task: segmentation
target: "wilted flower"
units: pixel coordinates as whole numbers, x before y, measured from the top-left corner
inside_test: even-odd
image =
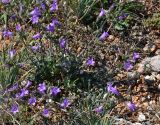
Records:
[[[124,69],[128,71],[132,69],[133,67],[133,65],[128,61],[124,63]]]
[[[6,4],[10,3],[10,0],[2,0],[2,3]]]
[[[114,84],[112,83],[108,83],[107,87],[107,91],[113,93],[111,94],[119,95],[120,95],[120,94],[117,89],[118,88],[111,86]]]
[[[65,39],[61,39],[59,40],[60,48],[64,49],[66,46],[66,40]]]
[[[19,88],[17,87],[19,87],[17,83],[15,84],[6,91],[9,91],[10,92],[15,90]]]
[[[70,104],[69,100],[68,99],[64,99],[62,103],[60,105],[61,108],[67,108]]]
[[[89,57],[86,62],[87,65],[90,66],[94,66],[95,64],[95,62],[93,58],[91,57]]]
[[[12,50],[10,50],[9,53],[10,58],[11,58],[16,54],[16,50],[14,49]]]
[[[58,10],[58,7],[57,0],[54,0],[52,4],[51,5],[50,11],[54,11]]]
[[[35,105],[36,103],[36,97],[31,97],[28,102],[29,105]]]
[[[49,109],[44,109],[42,113],[43,116],[45,117],[49,117]]]
[[[3,36],[6,37],[10,37],[14,34],[12,32],[8,31],[4,30],[6,31],[3,31]]]
[[[104,16],[106,13],[104,9],[102,7],[101,10],[98,16],[99,18]]]
[[[97,113],[102,113],[103,111],[103,106],[100,106],[96,108],[93,110]]]
[[[40,93],[44,93],[45,89],[46,91],[46,87],[45,83],[42,83],[41,85],[40,83],[38,89]]]
[[[130,102],[128,102],[127,105],[129,109],[133,112],[136,110],[136,107],[134,103]]]
[[[99,38],[100,41],[104,41],[109,35],[108,32],[103,32],[103,33]]]
[[[11,108],[11,112],[14,114],[17,114],[15,113],[19,112],[19,108],[18,104],[13,104]]]
[[[16,31],[20,31],[21,29],[21,28],[20,24],[17,24],[16,27]]]
[[[39,33],[35,34],[32,38],[34,39],[38,39],[42,38],[42,35]]]
[[[112,10],[114,8],[116,4],[114,2],[109,8],[109,10]]]
[[[61,92],[60,88],[56,87],[53,87],[51,90],[51,94],[55,96],[59,93]]]
[[[135,61],[140,58],[140,57],[139,53],[134,52],[133,55],[133,60]]]

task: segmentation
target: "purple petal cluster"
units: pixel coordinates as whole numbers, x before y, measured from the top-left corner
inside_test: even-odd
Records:
[[[133,54],[133,60],[135,61],[140,58],[140,54],[135,52]]]
[[[16,26],[16,31],[20,31],[21,30],[21,26],[22,25],[18,24]]]
[[[51,93],[54,97],[55,96],[59,93],[61,92],[60,88],[56,87],[54,87],[51,89]]]
[[[43,38],[41,37],[43,36],[39,33],[38,33],[36,34],[32,37],[32,38],[36,40],[37,39]]]
[[[37,6],[35,9],[30,12],[31,18],[30,18],[32,22],[32,24],[35,24],[39,22],[39,17],[41,14],[40,10]]]
[[[136,107],[134,103],[130,102],[128,102],[127,105],[129,109],[133,112],[136,110]]]
[[[36,103],[36,97],[31,97],[28,101],[29,106],[30,105],[33,105],[33,107]]]
[[[66,40],[65,39],[61,39],[59,40],[60,48],[65,49],[66,47]]]
[[[14,33],[6,30],[4,31],[3,32],[3,36],[6,37],[11,37],[13,34]]]
[[[14,49],[12,50],[10,50],[9,53],[10,58],[11,58],[16,54],[16,50]]]
[[[39,83],[38,89],[40,93],[44,93],[46,89],[46,86],[44,82],[40,84]]]
[[[133,66],[130,61],[128,61],[124,63],[124,69],[128,71],[132,69],[133,67]]]
[[[45,117],[49,117],[49,109],[44,109],[42,113],[43,116]]]
[[[60,105],[61,108],[67,108],[70,104],[69,100],[68,99],[64,99],[62,103]]]
[[[57,0],[53,0],[53,3],[51,5],[50,11],[54,11],[58,10],[58,5]]]
[[[104,112],[103,111],[103,109],[104,111],[103,106],[100,106],[96,108],[95,107],[94,111],[99,114]]]
[[[86,62],[86,65],[90,66],[94,66],[95,64],[95,62],[93,58],[91,57],[89,57]]]
[[[105,16],[106,13],[104,9],[102,7],[101,10],[98,16],[99,18]]]
[[[107,87],[107,91],[111,93],[116,95],[120,95],[120,94],[116,87],[113,87],[113,83],[108,83]]]
[[[2,0],[2,3],[6,4],[10,3],[10,0]]]
[[[104,41],[109,35],[108,32],[103,32],[101,36],[99,38],[100,41]]]
[[[17,114],[15,113],[19,112],[19,108],[18,104],[13,104],[11,108],[11,112],[14,114]]]

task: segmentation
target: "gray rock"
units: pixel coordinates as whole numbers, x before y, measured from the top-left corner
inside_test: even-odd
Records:
[[[158,56],[150,57],[146,58],[143,60],[142,61],[139,65],[139,67],[137,71],[140,73],[144,73],[153,71],[156,72],[160,72],[160,55],[156,55]]]
[[[139,113],[138,120],[139,121],[145,121],[146,119],[145,115],[143,113]]]

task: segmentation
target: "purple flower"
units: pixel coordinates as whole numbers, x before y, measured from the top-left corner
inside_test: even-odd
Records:
[[[125,13],[120,16],[118,18],[121,22],[123,20],[129,15]]]
[[[16,31],[20,31],[21,29],[21,28],[20,24],[17,24],[16,27]]]
[[[12,32],[8,31],[4,30],[6,31],[3,31],[3,36],[6,37],[10,37],[14,34]]]
[[[91,57],[89,57],[86,62],[87,65],[90,66],[94,66],[95,64],[95,62],[93,58]]]
[[[44,93],[45,89],[46,91],[46,86],[44,82],[41,84],[40,83],[38,89],[40,93]]]
[[[54,19],[52,19],[52,24],[51,22],[48,26],[47,24],[46,30],[47,28],[47,31],[54,32],[55,26],[56,25],[58,25],[59,27],[60,24],[58,20]]]
[[[16,54],[16,50],[14,49],[12,50],[10,50],[9,53],[10,58],[11,58]]]
[[[119,95],[120,95],[120,94],[116,88],[116,87],[111,86],[114,84],[112,83],[108,83],[107,87],[107,91],[113,93],[111,94]]]
[[[56,87],[53,87],[51,90],[51,94],[55,96],[59,93],[61,92],[60,88]]]
[[[2,0],[2,3],[6,4],[10,3],[10,0]]]
[[[103,106],[100,106],[96,108],[93,110],[97,113],[102,113],[103,111]]]
[[[58,10],[58,7],[57,0],[54,0],[52,4],[51,5],[50,11],[54,11]]]
[[[41,5],[42,10],[45,10],[46,8],[46,6],[43,2]]]
[[[127,105],[129,109],[133,112],[136,110],[136,107],[134,103],[130,102],[128,102]]]
[[[59,40],[60,48],[65,49],[66,45],[66,40],[65,39],[61,39]]]
[[[8,89],[8,92],[10,92],[18,89],[19,85],[18,84],[14,84],[13,86]]]
[[[124,69],[128,71],[132,69],[133,67],[133,65],[128,61],[124,63]]]
[[[22,89],[20,95],[19,93],[19,97],[23,97],[29,93],[29,91],[25,89]]]
[[[29,13],[33,16],[37,16],[41,15],[40,9],[37,7]]]
[[[33,105],[33,107],[36,103],[36,97],[31,97],[28,102],[29,105]]]
[[[35,15],[30,18],[32,22],[32,24],[35,24],[39,22],[39,17]]]
[[[106,13],[104,9],[102,7],[101,10],[98,16],[99,18],[105,16]]]
[[[28,80],[26,85],[25,88],[27,88],[33,83],[29,80]]]
[[[41,47],[39,45],[35,45],[30,48],[35,52]]]
[[[18,104],[13,104],[11,108],[11,112],[14,114],[17,114],[15,113],[19,112],[19,108]]]
[[[114,2],[109,8],[110,11],[114,8],[116,4]]]
[[[69,100],[68,99],[64,99],[62,103],[60,105],[61,108],[67,108],[70,104]]]
[[[42,113],[43,116],[45,117],[49,117],[49,109],[44,109]]]
[[[108,32],[103,32],[103,33],[99,38],[100,41],[104,41],[109,35]]]
[[[43,38],[41,37],[43,36],[39,33],[38,33],[36,34],[32,37],[32,38],[36,40],[37,39]]]
[[[135,61],[140,58],[140,57],[139,53],[134,52],[133,55],[133,60]]]

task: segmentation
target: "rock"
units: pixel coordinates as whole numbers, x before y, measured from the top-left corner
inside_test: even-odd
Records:
[[[144,80],[148,83],[152,83],[156,80],[154,76],[151,75],[151,76],[148,75],[144,77]]]
[[[160,49],[156,49],[158,50],[154,53],[157,55],[160,55]]]
[[[138,72],[128,72],[127,74],[128,78],[139,78],[140,77],[140,73]]]
[[[143,124],[139,123],[135,122],[137,123],[132,123],[132,125],[141,125]]]
[[[157,74],[156,77],[157,80],[160,80],[160,74]]]
[[[160,48],[160,39],[157,39],[154,41],[156,46],[158,47],[156,48]]]
[[[139,121],[145,121],[146,119],[145,115],[143,113],[139,113],[138,120]]]
[[[152,43],[147,43],[143,49],[143,51],[148,52],[154,52],[156,49],[156,45],[155,45]]]
[[[144,73],[153,71],[156,72],[160,72],[160,55],[159,55],[152,57],[148,57],[142,60],[142,62],[137,66],[139,66],[137,71],[140,73]]]

